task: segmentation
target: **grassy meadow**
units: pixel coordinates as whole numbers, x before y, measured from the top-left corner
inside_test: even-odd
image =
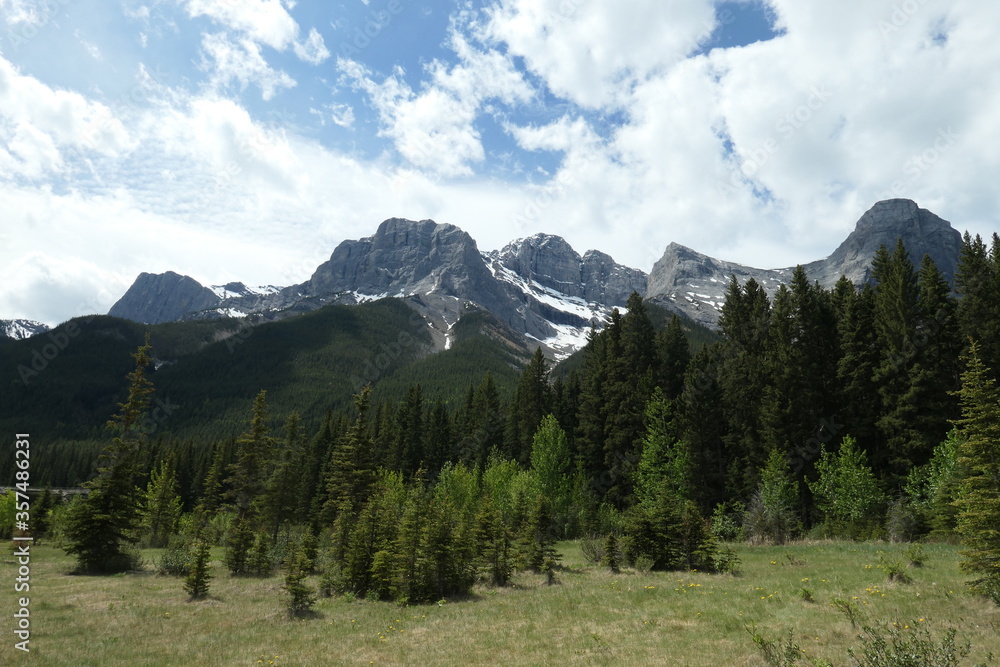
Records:
[[[188,603],[180,579],[145,573],[98,577],[68,575],[74,561],[55,548],[39,545],[31,551],[31,654],[14,650],[15,566],[9,551],[3,555],[4,646],[0,648],[1,664],[116,666],[171,665],[713,665],[766,665],[745,626],[752,624],[761,635],[783,641],[789,637],[802,648],[804,659],[822,658],[836,665],[850,665],[847,648],[859,646],[859,632],[830,601],[836,597],[852,602],[866,618],[928,628],[937,639],[950,627],[958,628],[959,643],[972,642],[972,652],[964,664],[982,663],[991,651],[1000,661],[1000,608],[965,593],[965,576],[957,571],[957,546],[924,544],[924,567],[906,569],[913,583],[888,582],[878,556],[906,562],[903,545],[837,542],[797,543],[780,547],[733,545],[743,561],[740,575],[710,575],[698,572],[642,573],[624,569],[619,575],[586,563],[576,542],[559,543],[564,567],[557,575],[557,585],[547,586],[544,576],[518,574],[514,587],[497,590],[477,587],[471,598],[413,607],[341,598],[319,599],[314,619],[289,621],[282,608],[282,576],[267,579],[231,578],[225,571],[219,550],[213,551],[210,599]],[[159,552],[150,550],[143,553],[150,562]],[[803,588],[811,591],[813,601],[804,600]]]

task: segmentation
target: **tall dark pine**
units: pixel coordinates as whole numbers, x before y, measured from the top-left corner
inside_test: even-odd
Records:
[[[627,301],[628,313],[622,318],[618,337],[612,331],[609,348],[605,394],[607,417],[604,438],[604,464],[611,479],[605,497],[623,509],[630,497],[634,467],[638,460],[638,446],[644,431],[644,410],[654,385],[655,361],[655,331],[641,298],[636,292]]]
[[[239,519],[248,520],[258,515],[259,509],[256,503],[263,494],[266,481],[270,475],[275,439],[270,435],[269,416],[266,401],[266,391],[262,390],[254,399],[249,430],[237,439],[236,460],[230,467],[229,483],[231,498]]]
[[[678,316],[674,315],[668,323],[667,327],[656,333],[656,347],[659,359],[659,370],[657,382],[668,400],[674,400],[679,397],[683,389],[684,374],[691,359],[690,347]]]
[[[610,335],[620,320],[620,316],[616,308],[612,313],[610,325],[600,333],[592,327],[587,344],[583,351],[584,363],[580,385],[577,437],[577,459],[588,486],[596,496],[602,497],[607,486],[600,482],[604,468],[604,452],[605,430],[607,419],[607,406],[605,398],[605,379],[607,372]]]
[[[370,487],[374,481],[374,469],[372,447],[367,416],[370,405],[370,387],[366,386],[355,398],[357,416],[354,422],[334,446],[327,470],[328,475],[325,482],[327,493],[327,497],[321,517],[324,523],[333,520],[342,507],[350,505],[356,508],[362,506],[367,499]]]
[[[726,488],[740,497],[745,497],[756,484],[755,472],[765,455],[762,439],[762,402],[766,397],[766,390],[769,385],[768,366],[764,361],[770,329],[771,307],[765,292],[752,278],[740,288],[733,277],[723,310],[724,340],[721,346],[722,359],[718,371],[725,430],[722,439],[726,451],[727,469]]]
[[[978,341],[981,359],[996,379],[1000,380],[1000,236],[994,234],[989,250],[979,235],[972,237],[966,232],[963,241],[956,278],[956,290],[960,296],[957,308],[957,315],[963,340],[972,338]]]
[[[135,531],[140,517],[140,492],[135,483],[139,474],[138,465],[147,436],[143,421],[148,411],[153,386],[145,374],[151,363],[149,337],[147,333],[146,341],[133,355],[136,369],[127,375],[129,382],[128,398],[119,405],[119,412],[108,422],[108,426],[116,435],[101,455],[98,476],[84,485],[90,491],[85,498],[72,505],[67,521],[66,536],[69,544],[65,551],[77,557],[77,569],[82,572],[95,573],[111,573],[124,571],[136,566],[136,560],[129,551],[136,541]]]
[[[912,465],[910,461],[919,438],[912,427],[920,406],[914,403],[910,394],[912,370],[917,360],[916,331],[917,326],[919,289],[915,270],[903,243],[899,240],[892,255],[882,246],[873,260],[873,277],[875,281],[875,326],[881,359],[875,374],[875,380],[879,388],[881,411],[877,426],[885,441],[884,456],[889,459],[883,462],[881,454],[873,458],[872,464],[876,471],[887,475],[890,483],[902,481]]]
[[[552,411],[552,390],[548,380],[549,369],[548,364],[540,348],[536,348],[531,360],[522,373],[509,411],[505,447],[508,457],[526,466],[529,461],[533,437],[543,417]]]
[[[852,433],[869,453],[869,460],[875,461],[880,435],[876,425],[880,412],[880,395],[874,377],[875,371],[881,362],[881,355],[874,327],[874,290],[866,283],[858,293],[845,304],[839,319],[837,329],[841,354],[837,367],[840,400],[836,415],[837,421],[843,425],[846,433]]]
[[[393,445],[393,455],[389,464],[389,468],[401,471],[406,477],[416,472],[425,458],[423,449],[424,445],[424,414],[422,388],[418,383],[410,386],[396,413],[396,420],[395,439]]]
[[[962,348],[955,305],[950,295],[950,287],[929,255],[924,255],[918,277],[919,290],[915,339],[917,359],[910,373],[910,389],[906,400],[917,407],[913,425],[912,464],[921,465],[929,460],[934,448],[944,440],[951,427],[950,421],[958,417],[958,405],[953,395],[960,385],[960,356]]]

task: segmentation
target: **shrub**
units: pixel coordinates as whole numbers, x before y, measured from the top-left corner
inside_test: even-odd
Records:
[[[954,628],[948,629],[939,644],[935,642],[927,629],[912,622],[908,627],[900,628],[898,623],[875,626],[864,626],[863,631],[859,638],[862,644],[859,654],[850,648],[848,652],[857,667],[945,667],[959,664],[970,652],[972,646],[968,643],[961,646],[956,645],[956,632]]]
[[[180,540],[174,540],[163,552],[160,557],[155,563],[157,572],[162,575],[175,576],[184,576],[188,574],[191,568],[193,560],[192,554],[189,545]]]
[[[888,581],[906,584],[912,582],[912,578],[906,572],[901,560],[891,560],[883,553],[879,553],[879,562],[877,567],[885,572]]]

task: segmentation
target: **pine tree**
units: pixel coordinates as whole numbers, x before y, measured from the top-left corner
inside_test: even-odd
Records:
[[[499,508],[494,504],[490,495],[484,494],[476,520],[476,531],[477,549],[480,566],[489,584],[493,586],[502,587],[508,584],[513,571],[513,555],[512,534]]]
[[[292,548],[286,561],[286,574],[283,588],[289,596],[285,606],[291,618],[306,616],[310,614],[316,601],[316,591],[304,583],[308,572],[304,553],[301,544],[296,543]]]
[[[853,437],[845,436],[835,454],[824,446],[817,466],[818,478],[808,484],[827,528],[833,535],[857,539],[869,538],[878,530],[885,513],[886,498],[868,462],[866,452],[859,448]]]
[[[208,569],[210,554],[210,546],[205,540],[199,540],[192,546],[193,556],[191,567],[184,583],[184,589],[190,596],[192,600],[204,598],[208,595],[210,581],[212,576]]]
[[[402,471],[405,475],[412,475],[425,460],[424,449],[424,422],[422,389],[418,383],[409,387],[405,396],[398,409],[396,416],[395,438],[392,449],[392,456],[388,465],[390,469]]]
[[[956,290],[961,297],[957,306],[957,317],[964,340],[970,338],[977,340],[980,349],[979,354],[984,365],[991,370],[991,376],[995,379],[1000,379],[1000,236],[994,233],[991,248],[987,247],[979,235],[972,237],[965,233],[955,280]]]
[[[795,510],[798,504],[798,484],[794,481],[786,455],[778,449],[773,449],[770,454],[766,465],[760,474],[761,481],[744,515],[744,528],[751,541],[783,544],[797,532],[799,523]]]
[[[978,344],[973,343],[964,359],[966,369],[962,375],[962,383],[958,395],[960,399],[962,416],[956,423],[963,439],[959,446],[959,461],[964,473],[959,485],[959,493],[955,504],[959,511],[956,528],[964,547],[960,569],[965,572],[982,576],[971,583],[973,588],[989,596],[1000,606],[1000,389],[979,357]]]
[[[181,506],[174,464],[174,457],[172,453],[163,460],[158,468],[152,471],[145,493],[145,497],[142,506],[142,527],[145,532],[144,542],[151,548],[164,548],[175,530],[181,514]]]
[[[117,434],[101,455],[98,476],[84,485],[90,491],[85,498],[71,505],[67,521],[66,536],[69,542],[66,552],[77,557],[77,567],[80,572],[113,573],[127,570],[137,566],[137,558],[131,550],[137,541],[136,531],[139,519],[140,495],[135,483],[138,476],[138,464],[146,439],[143,421],[149,407],[152,384],[146,377],[146,370],[151,363],[149,338],[147,334],[146,342],[132,355],[135,362],[135,370],[128,374],[129,386],[128,396],[108,425]]]
[[[892,255],[882,246],[873,260],[872,274],[875,281],[875,327],[882,358],[874,376],[879,389],[882,410],[876,425],[884,438],[888,459],[888,471],[893,482],[900,482],[908,472],[915,442],[919,435],[914,432],[913,426],[919,407],[913,400],[912,388],[914,373],[919,374],[920,369],[912,370],[918,359],[918,349],[915,343],[919,313],[918,309],[919,289],[916,272],[903,243],[899,240]]]
[[[531,451],[531,468],[535,476],[538,492],[548,498],[556,523],[561,526],[565,526],[571,499],[572,485],[570,466],[571,462],[565,434],[553,415],[549,414],[542,419],[534,438],[534,442]]]
[[[355,398],[357,417],[347,432],[334,446],[329,463],[326,481],[327,498],[320,520],[325,523],[334,519],[338,508],[348,501],[356,507],[361,507],[367,499],[369,490],[374,478],[372,446],[368,431],[367,414],[370,404],[370,387],[366,387]]]
[[[645,416],[646,431],[642,441],[641,455],[636,469],[634,486],[637,502],[651,506],[655,503],[657,497],[666,482],[678,498],[688,499],[693,496],[690,482],[693,477],[691,456],[687,444],[682,441],[677,441],[673,418],[673,409],[661,389],[656,387],[646,407]]]
[[[858,293],[845,304],[837,326],[841,355],[837,367],[837,376],[840,387],[839,404],[837,415],[851,433],[855,434],[859,441],[873,444],[871,449],[880,450],[877,444],[882,440],[876,424],[880,411],[880,396],[874,376],[881,359],[874,326],[874,290],[866,283]],[[873,457],[872,461],[874,466],[881,468],[879,458]]]
[[[683,389],[684,375],[691,358],[690,348],[679,317],[675,314],[671,317],[666,328],[658,332],[656,336],[656,346],[659,359],[659,373],[657,379],[657,383],[668,400],[674,400],[679,397]]]
[[[530,461],[533,438],[544,416],[552,411],[552,391],[548,379],[549,372],[548,363],[539,347],[535,351],[530,361],[522,372],[509,413],[505,445],[505,455],[525,465]]]
[[[249,430],[236,440],[236,461],[230,465],[229,487],[232,501],[240,518],[247,519],[251,517],[256,518],[259,509],[257,503],[264,491],[266,480],[269,478],[275,440],[269,433],[268,422],[269,418],[266,400],[266,391],[261,390],[254,399]]]
[[[269,528],[272,541],[276,541],[281,527],[297,519],[300,488],[305,472],[305,455],[303,437],[299,424],[300,419],[297,412],[293,412],[286,421],[285,426],[286,437],[282,448],[275,454],[271,473],[265,484],[260,504],[264,522]]]

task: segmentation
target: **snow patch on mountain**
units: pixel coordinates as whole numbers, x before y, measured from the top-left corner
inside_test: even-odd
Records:
[[[11,338],[17,340],[22,340],[38,334],[46,332],[51,328],[47,325],[38,321],[23,319],[16,319],[12,320],[0,320],[0,337]]]

